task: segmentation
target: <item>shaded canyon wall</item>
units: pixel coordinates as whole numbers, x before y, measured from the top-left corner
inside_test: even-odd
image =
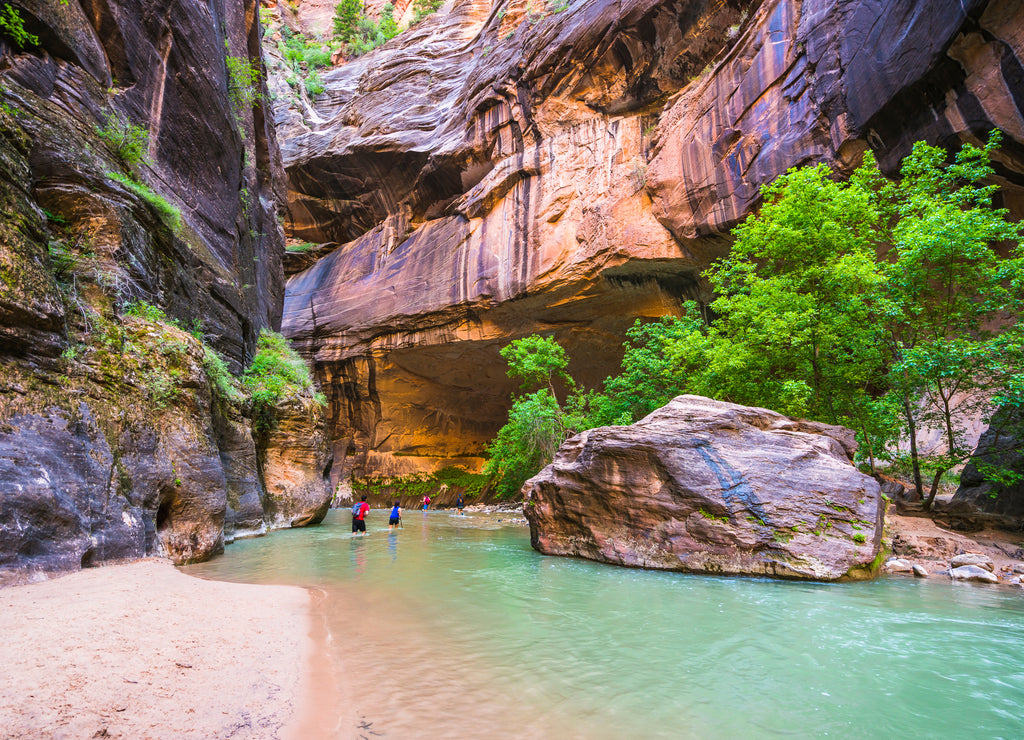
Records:
[[[228,69],[227,56],[258,68],[262,65],[256,3],[185,2],[168,5],[147,0],[20,0],[13,2],[34,40],[21,47],[5,35],[0,41],[0,582],[108,561],[161,553],[181,562],[202,559],[221,550],[233,532],[265,529],[264,487],[246,404],[220,394],[211,378],[210,351],[217,351],[236,374],[250,360],[260,328],[279,326],[284,284],[281,262],[284,238],[276,210],[284,192],[283,170],[272,125],[257,102],[232,102],[238,86]],[[140,151],[124,153],[129,138],[140,143]],[[131,304],[160,308],[132,314]],[[262,82],[251,91],[258,100]]]

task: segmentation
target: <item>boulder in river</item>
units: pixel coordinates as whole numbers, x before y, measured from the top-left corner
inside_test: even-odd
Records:
[[[994,569],[994,564],[992,559],[986,555],[979,553],[966,553],[954,556],[949,563],[952,568],[956,568],[967,565],[974,565],[985,569],[991,573]]]
[[[963,565],[963,566],[951,568],[949,574],[952,579],[957,580],[978,581],[992,583],[998,583],[998,577],[993,573],[976,565]]]
[[[850,462],[856,447],[853,433],[844,428],[790,418],[766,409],[746,407],[696,396],[680,396],[633,425],[591,429],[565,441],[551,464],[525,484],[525,514],[530,524],[532,545],[544,554],[578,556],[619,565],[693,572],[825,580],[872,576],[877,569],[882,526],[880,490],[876,480],[859,472]]]

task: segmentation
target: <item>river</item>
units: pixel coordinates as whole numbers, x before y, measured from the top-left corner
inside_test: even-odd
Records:
[[[912,737],[1024,738],[1024,596],[1003,588],[952,583],[945,579],[882,578],[868,583],[828,584],[698,576],[626,569],[579,560],[541,556],[530,548],[527,527],[509,524],[508,515],[406,511],[403,530],[386,531],[387,511],[375,510],[368,517],[369,536],[352,538],[347,511],[331,511],[323,525],[233,543],[222,557],[182,570],[207,579],[297,585],[318,589],[318,612],[329,634],[324,661],[345,692],[323,703],[318,723],[327,736],[406,738],[604,738]],[[342,703],[362,729],[334,729]]]

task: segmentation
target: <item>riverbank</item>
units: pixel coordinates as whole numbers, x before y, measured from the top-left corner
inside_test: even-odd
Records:
[[[294,735],[303,710],[312,653],[310,593],[292,586],[259,586],[202,580],[185,575],[165,560],[148,559],[129,564],[88,569],[50,581],[0,590],[0,723],[4,738],[69,737],[115,737],[136,739],[227,738],[284,738]]]
[[[965,533],[943,528],[930,517],[903,515],[890,511],[886,516],[886,538],[887,548],[893,557],[911,565],[919,565],[933,577],[948,577],[946,573],[954,556],[975,553],[988,558],[992,565],[991,570],[998,578],[1000,583],[1020,590],[1024,574],[1024,532],[1013,533],[997,529],[989,528],[977,532]]]

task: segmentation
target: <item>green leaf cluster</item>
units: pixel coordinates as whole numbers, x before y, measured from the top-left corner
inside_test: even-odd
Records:
[[[18,9],[6,2],[0,10],[0,32],[12,40],[19,49],[29,46],[38,46],[39,42],[38,37],[26,31],[24,27],[24,21]]]
[[[548,464],[566,435],[565,416],[557,400],[547,387],[537,391],[515,398],[506,423],[487,449],[489,459],[483,472],[492,478],[497,497],[506,499],[515,497],[520,491],[524,483]]]
[[[314,393],[314,387],[309,367],[281,334],[264,329],[258,337],[256,354],[243,376],[243,385],[250,394],[253,402],[254,425],[258,431],[266,431],[274,425],[274,407],[290,396],[312,396],[322,405],[323,397]]]
[[[144,128],[133,124],[123,119],[115,111],[108,111],[105,115],[104,125],[96,127],[96,132],[98,136],[108,143],[122,161],[129,167],[145,160],[149,143],[148,131]]]
[[[251,108],[262,100],[262,95],[260,87],[261,79],[261,72],[258,61],[252,61],[246,57],[239,57],[228,55],[226,59],[226,67],[228,75],[228,92],[231,105],[236,117],[240,116],[242,112]]]
[[[127,175],[107,171],[106,176],[111,180],[121,184],[143,200],[152,207],[161,221],[174,233],[178,235],[183,227],[183,219],[181,210],[143,183],[137,181]]]

